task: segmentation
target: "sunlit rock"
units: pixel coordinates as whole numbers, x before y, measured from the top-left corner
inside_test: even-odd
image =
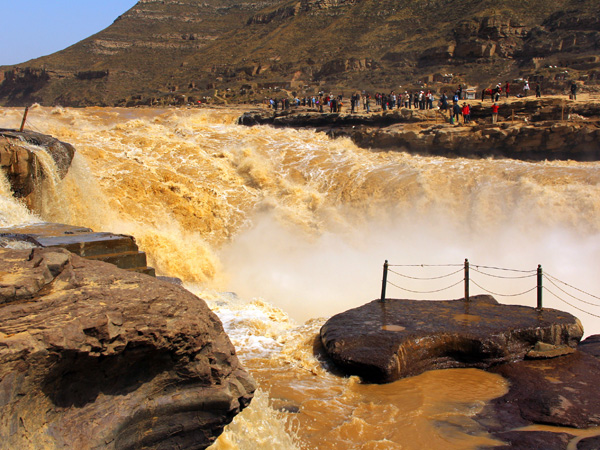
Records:
[[[325,131],[331,137],[350,137],[356,145],[364,148],[407,152],[412,154],[467,157],[504,157],[526,160],[554,160],[569,159],[581,161],[592,161],[600,159],[600,131],[594,122],[600,117],[600,102],[573,103],[556,98],[526,99],[500,104],[499,123],[492,124],[491,101],[467,101],[471,106],[471,122],[465,125],[461,117],[456,123],[450,124],[450,111],[409,109],[405,108],[368,114],[328,113],[328,107],[321,113],[315,111],[303,112],[296,110],[255,110],[244,113],[238,120],[239,124],[248,126],[264,124],[287,127],[310,127]],[[572,116],[578,116],[578,121],[566,121]]]
[[[111,263],[122,269],[135,271],[155,276],[154,268],[147,266],[146,252],[140,251],[134,237],[130,235],[118,234],[107,232],[96,232],[88,228],[56,223],[47,223],[43,222],[5,228],[0,228],[0,247],[17,248],[37,247],[48,248],[63,248],[81,257]]]
[[[86,260],[61,249],[0,250],[0,436],[0,449],[100,448],[105,449],[160,448],[207,448],[239,411],[249,404],[255,388],[254,382],[241,366],[219,320],[202,301],[184,289],[142,274],[123,271],[110,264]]]

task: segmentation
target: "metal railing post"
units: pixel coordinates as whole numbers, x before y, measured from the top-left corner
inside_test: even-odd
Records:
[[[465,300],[469,302],[469,264],[468,259],[465,259],[464,266],[464,284]]]
[[[542,309],[542,280],[543,276],[542,267],[541,265],[538,265],[537,272],[537,309]]]
[[[387,277],[388,269],[388,260],[385,260],[385,262],[383,266],[383,277],[382,281],[381,298],[381,302],[385,302],[386,294]]]

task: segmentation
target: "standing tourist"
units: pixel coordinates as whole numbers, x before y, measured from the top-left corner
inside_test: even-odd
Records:
[[[458,103],[459,102],[454,102],[452,112],[451,123],[455,123],[458,124],[459,120],[459,116],[461,112],[461,109]]]
[[[440,99],[440,105],[441,109],[445,112],[448,108],[448,99],[445,93],[446,92],[443,92]]]
[[[506,98],[509,98],[510,88],[510,86],[509,81],[506,81],[505,88]]]
[[[527,80],[525,80],[525,83],[523,87],[524,96],[527,97],[530,89],[529,84]]]
[[[495,102],[492,106],[492,124],[496,124],[497,123],[499,107]]]
[[[577,86],[577,84],[573,81],[570,88],[571,94],[571,99],[576,100]]]
[[[470,122],[470,109],[469,105],[465,103],[463,103],[462,111],[463,117],[463,123],[466,124]]]
[[[433,105],[434,97],[431,91],[429,90],[428,90],[426,98],[427,100],[427,109],[433,109]]]

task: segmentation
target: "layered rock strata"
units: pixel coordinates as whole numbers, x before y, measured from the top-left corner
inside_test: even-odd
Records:
[[[328,356],[346,373],[360,376],[368,381],[381,383],[394,381],[400,378],[417,375],[427,370],[464,367],[485,368],[502,363],[522,360],[529,354],[534,357],[537,343],[549,344],[554,350],[577,346],[584,332],[578,319],[567,313],[546,308],[539,310],[530,307],[500,304],[490,296],[480,295],[469,300],[439,301],[425,301],[388,299],[384,302],[377,300],[334,316],[325,323],[320,332],[321,341]]]
[[[454,157],[473,157],[477,158],[498,157],[535,161],[552,160],[600,161],[600,129],[595,124],[575,123],[536,123],[530,124],[505,122],[499,126],[495,126],[487,124],[479,125],[457,126],[446,124],[418,126],[410,126],[394,125],[384,128],[357,127],[351,130],[332,130],[331,134],[337,136],[349,136],[357,146],[366,148],[403,151],[414,154]]]
[[[260,101],[269,96],[315,94],[322,90],[336,93],[352,91],[387,92],[400,86],[413,90],[427,86],[438,93],[445,87],[464,84],[482,89],[507,80],[513,82],[513,93],[524,79],[543,83],[544,92],[561,93],[574,80],[598,92],[600,28],[596,0],[565,0],[558,2],[531,0],[524,2],[498,0],[494,2],[435,0],[424,2],[359,0],[146,0],[138,3],[115,20],[108,28],[57,53],[3,69],[0,73],[0,104],[13,106],[37,103],[68,106],[107,105],[161,105],[203,102],[242,103],[251,100]]]
[[[449,124],[449,114],[434,110],[399,109],[371,114],[321,113],[314,111],[291,110],[276,112],[262,110],[247,112],[239,118],[238,123],[244,125],[269,125],[281,127],[313,128],[325,132],[333,138],[348,137],[359,147],[380,150],[404,151],[412,154],[467,157],[505,157],[524,160],[569,159],[581,161],[600,160],[600,102],[576,103],[554,98],[538,100],[520,100],[501,105],[499,123],[491,124],[491,102],[473,102],[471,113],[472,122],[466,125],[462,123]]]
[[[154,276],[155,272],[153,268],[147,266],[147,261],[145,252],[140,251],[133,236],[106,232],[96,232],[88,228],[56,223],[35,223],[31,224],[0,229],[0,247],[18,248],[29,247],[62,248],[87,259],[99,260],[113,264],[122,269],[131,270]]]
[[[97,449],[172,448],[202,449],[210,445],[232,418],[251,401],[255,384],[241,366],[219,320],[202,301],[184,289],[148,276],[124,271],[104,262],[85,260],[62,249],[0,250],[0,436],[0,449],[80,448]]]

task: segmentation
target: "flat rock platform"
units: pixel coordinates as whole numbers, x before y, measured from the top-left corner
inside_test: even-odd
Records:
[[[139,249],[133,236],[103,232],[94,232],[92,229],[64,224],[43,222],[24,225],[8,228],[0,229],[0,247],[21,248],[41,247],[46,248],[62,248],[87,259],[99,260],[113,264],[120,268],[156,276],[153,268],[147,266],[146,254]]]
[[[361,376],[365,381],[379,383],[391,382],[404,377],[417,375],[428,370],[451,368],[476,368],[485,369],[493,365],[518,361],[528,358],[536,359],[571,354],[583,335],[583,327],[577,318],[568,313],[552,309],[500,304],[490,295],[478,295],[469,300],[429,301],[388,299],[384,302],[377,300],[331,317],[321,328],[320,337],[327,354],[340,369],[348,374]]]

